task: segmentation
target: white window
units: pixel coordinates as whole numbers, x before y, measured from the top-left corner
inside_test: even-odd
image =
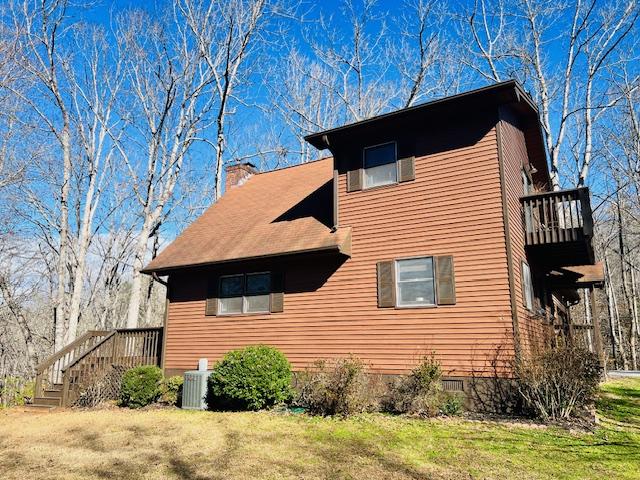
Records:
[[[417,258],[401,260],[396,260],[396,300],[397,306],[401,307],[424,306],[435,305],[434,268],[433,257],[425,257],[423,258]]]
[[[523,295],[525,306],[528,310],[533,311],[534,305],[534,296],[533,283],[530,268],[528,264],[523,261],[522,264],[522,281]]]
[[[392,184],[397,182],[397,169],[396,162],[397,158],[395,142],[364,148],[364,188],[368,188],[378,186]]]
[[[254,274],[224,276],[220,278],[219,291],[219,314],[223,315],[249,313],[269,313],[270,302],[271,277],[269,273],[252,273]]]

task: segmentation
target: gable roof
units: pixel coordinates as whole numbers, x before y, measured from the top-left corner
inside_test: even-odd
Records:
[[[423,119],[429,116],[440,118],[443,112],[454,113],[462,112],[467,114],[471,110],[480,109],[492,104],[503,104],[510,103],[515,105],[524,114],[533,116],[537,119],[539,111],[530,97],[516,80],[507,80],[502,82],[494,83],[486,86],[396,110],[363,120],[347,124],[305,136],[305,140],[315,147],[322,150],[328,148],[328,140],[332,137],[343,135],[350,135],[357,131],[365,130],[377,125],[395,122],[401,118],[414,119]]]
[[[350,228],[346,227],[332,231],[333,201],[333,159],[329,158],[268,172],[255,174],[242,185],[231,189],[189,226],[168,246],[141,271],[145,273],[162,272],[183,267],[204,265],[271,256],[317,251],[333,251],[348,254],[350,247]]]
[[[414,125],[423,125],[427,123],[441,124],[445,122],[458,122],[459,118],[465,118],[473,114],[486,115],[493,111],[497,111],[497,106],[508,105],[518,114],[525,135],[531,163],[535,165],[538,171],[537,175],[541,183],[551,183],[547,162],[546,148],[539,119],[539,112],[532,98],[516,80],[507,80],[471,90],[393,111],[363,120],[307,135],[304,139],[319,150],[330,149],[335,155],[335,146],[345,142],[352,142],[355,137],[370,134],[375,137],[378,131],[392,129],[401,131]]]

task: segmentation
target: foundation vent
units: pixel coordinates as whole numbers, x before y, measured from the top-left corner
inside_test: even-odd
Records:
[[[443,379],[442,382],[442,386],[444,391],[462,392],[464,391],[463,386],[463,380],[451,379]]]

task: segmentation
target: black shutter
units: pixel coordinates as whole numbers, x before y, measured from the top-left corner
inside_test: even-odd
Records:
[[[455,282],[453,256],[448,255],[446,256],[439,256],[435,257],[436,265],[436,287],[437,305],[453,305],[456,303]]]
[[[377,281],[378,307],[382,308],[395,307],[396,300],[395,295],[395,263],[392,259],[391,261],[382,261],[377,263]]]
[[[362,190],[362,178],[363,174],[362,167],[358,169],[352,170],[347,171],[347,192],[350,192]]]
[[[205,316],[213,316],[217,315],[218,305],[218,293],[219,279],[217,276],[209,279],[207,287],[207,293],[205,311]]]
[[[398,160],[398,181],[403,182],[415,180],[415,157],[412,156]]]
[[[284,276],[282,272],[271,272],[271,283],[270,306],[270,313],[278,313],[283,312],[284,308]]]

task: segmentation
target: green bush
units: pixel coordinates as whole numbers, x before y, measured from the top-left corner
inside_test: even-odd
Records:
[[[214,367],[208,381],[207,403],[210,409],[235,410],[256,410],[269,407],[289,400],[292,395],[291,383],[292,377],[290,364],[284,355],[275,348],[262,345],[256,345],[228,352]]]
[[[161,385],[163,377],[162,370],[155,366],[141,366],[130,369],[124,373],[122,378],[120,398],[120,405],[132,408],[139,408],[148,405],[157,401],[161,393]]]
[[[515,360],[515,371],[518,390],[524,404],[525,412],[545,420],[567,419],[578,413],[593,402],[602,376],[602,369],[599,363],[597,355],[577,346],[567,345],[562,345],[533,352],[524,357]]]
[[[449,416],[453,416],[457,415],[461,412],[463,407],[463,403],[462,399],[460,395],[450,394],[443,392],[443,397],[440,403],[440,412],[444,415]]]
[[[378,409],[381,389],[380,377],[368,374],[365,364],[354,356],[346,358],[340,358],[329,361],[320,360],[315,363],[313,367],[298,375],[298,396],[295,403],[305,408],[312,414],[325,415],[338,415],[345,417],[367,411],[373,411]]]
[[[4,407],[21,406],[33,401],[34,393],[35,381],[28,381],[21,377],[13,376],[8,376],[6,377],[0,378],[0,408]]]
[[[180,406],[181,404],[182,397],[183,377],[178,375],[163,379],[160,388],[160,402],[166,404],[176,406]]]

